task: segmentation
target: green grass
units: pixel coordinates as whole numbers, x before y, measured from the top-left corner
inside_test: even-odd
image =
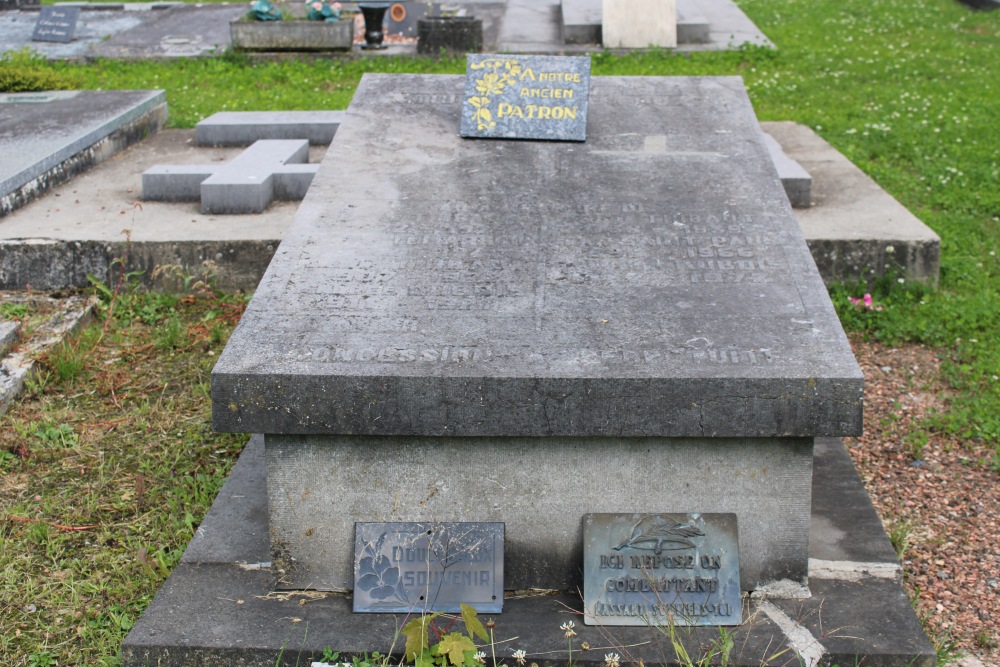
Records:
[[[247,437],[211,431],[208,374],[245,303],[245,297],[201,291],[184,296],[143,293],[126,284],[110,310],[111,290],[104,290],[103,318],[45,357],[48,381],[37,384],[0,419],[0,613],[0,663],[7,665],[117,665],[121,641],[176,563],[218,491]]]

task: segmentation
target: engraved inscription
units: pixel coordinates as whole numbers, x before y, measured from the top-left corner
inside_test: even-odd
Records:
[[[458,612],[462,603],[473,605],[480,611],[501,612],[503,603],[503,564],[504,524],[495,522],[455,523],[388,522],[390,523],[355,523],[355,565],[354,612],[392,612],[435,611]]]
[[[741,621],[738,544],[735,514],[641,514],[631,515],[589,514],[584,517],[585,622],[589,624],[620,625],[641,625],[669,620],[678,625],[735,625]]]
[[[744,298],[739,290],[782,282],[787,265],[778,238],[760,231],[753,216],[734,207],[702,211],[675,210],[669,201],[604,200],[598,203],[530,200],[489,195],[472,202],[444,202],[436,206],[432,220],[406,221],[394,226],[387,240],[396,251],[383,258],[348,259],[350,255],[311,255],[304,249],[286,286],[286,294],[294,294],[300,309],[318,321],[328,312],[327,339],[289,345],[291,358],[319,363],[489,365],[502,361],[568,367],[637,368],[653,372],[677,367],[678,361],[697,365],[748,366],[773,364],[777,353],[772,347],[732,339],[731,332],[711,345],[689,344],[683,328],[660,325],[666,316],[721,306],[678,302],[678,287],[708,283],[728,285],[734,303]],[[659,317],[632,322],[648,343],[637,347],[608,346],[589,348],[548,347],[540,349],[464,340],[456,331],[475,330],[477,319],[490,312],[519,318],[546,338],[557,339],[562,331],[590,331],[594,320],[614,321],[635,311],[628,299],[652,289],[662,290]],[[596,317],[580,310],[579,321],[546,318],[547,313],[561,311],[594,289],[627,290]],[[509,213],[511,222],[501,229],[483,222],[498,211]],[[564,219],[585,220],[590,234],[579,233],[579,225],[560,224]],[[365,334],[398,336],[376,342],[362,338]],[[322,271],[322,282],[308,280],[308,275]],[[350,338],[330,338],[341,332]]]

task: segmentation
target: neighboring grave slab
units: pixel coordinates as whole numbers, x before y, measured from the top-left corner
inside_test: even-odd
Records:
[[[51,188],[115,154],[122,149],[160,129],[167,118],[166,100],[164,91],[52,91],[41,93],[0,93],[0,217]]]
[[[602,13],[602,43],[605,48],[627,48],[631,49],[652,47],[673,48],[677,46],[677,13],[675,0],[603,0]]]
[[[507,526],[508,587],[574,588],[582,583],[582,515],[587,512],[733,512],[739,518],[743,589],[755,589],[777,579],[805,580],[812,440],[815,436],[857,434],[861,429],[863,379],[762,142],[760,129],[739,78],[593,78],[586,143],[467,140],[458,135],[465,81],[461,77],[366,75],[295,220],[212,374],[213,424],[221,430],[266,434],[273,547],[286,564],[282,586],[350,586],[353,521],[503,521]]]

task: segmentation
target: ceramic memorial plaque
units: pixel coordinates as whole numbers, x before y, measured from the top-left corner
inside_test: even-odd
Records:
[[[585,141],[590,82],[590,57],[497,55],[469,54],[467,58],[466,80],[460,132],[462,137],[478,138],[529,139],[563,141]]]
[[[728,513],[691,514],[588,514],[584,516],[584,577],[585,623],[589,625],[623,626],[628,625],[738,625],[741,620],[739,553],[736,515]]]
[[[480,612],[500,613],[503,606],[503,586],[504,524],[500,522],[401,522],[367,523],[355,523],[355,579],[353,599],[355,612],[402,613],[430,611],[461,612],[460,604],[468,604]]]

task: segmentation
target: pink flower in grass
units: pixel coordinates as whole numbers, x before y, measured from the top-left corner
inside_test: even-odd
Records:
[[[870,310],[881,311],[883,307],[879,306],[875,306],[870,293],[867,293],[861,298],[848,297],[848,299],[855,307],[859,307]]]

